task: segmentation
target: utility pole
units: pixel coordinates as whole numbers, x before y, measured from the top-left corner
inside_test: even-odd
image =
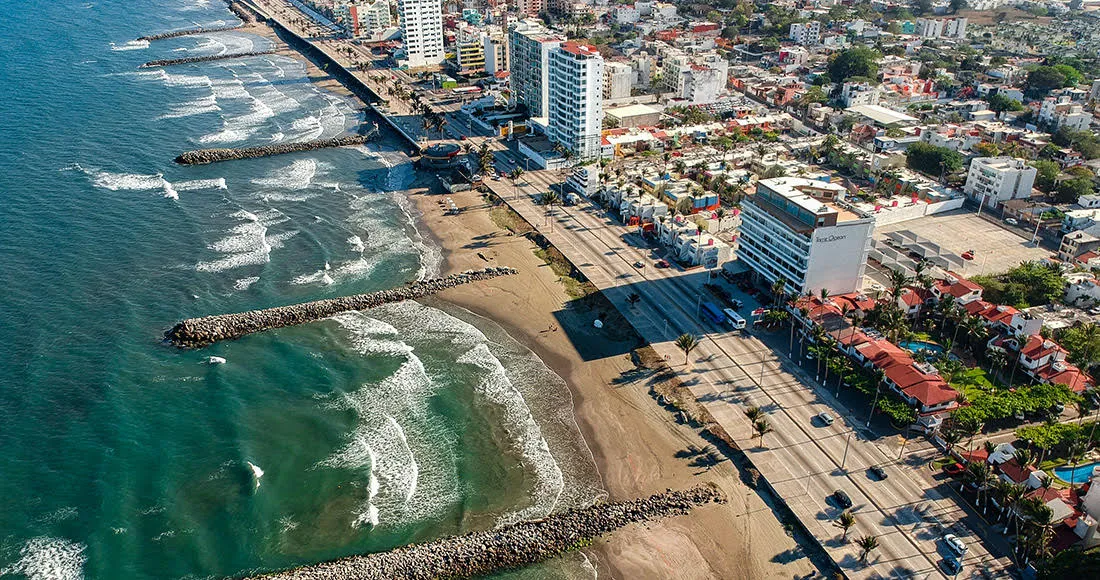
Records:
[[[842,470],[845,468],[846,460],[852,435],[854,432],[854,428],[849,431],[849,433],[846,442],[845,448],[840,467]]]

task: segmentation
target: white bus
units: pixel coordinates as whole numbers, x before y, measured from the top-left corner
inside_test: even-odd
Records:
[[[746,329],[746,320],[737,313],[737,312],[730,308],[723,309],[723,311],[726,316],[728,324],[729,323],[733,329]]]

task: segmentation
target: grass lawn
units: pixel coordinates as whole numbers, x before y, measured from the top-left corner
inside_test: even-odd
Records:
[[[995,392],[998,388],[994,384],[986,371],[978,367],[974,367],[957,373],[952,377],[951,386],[957,390],[965,394],[968,398],[973,399],[976,394],[980,392]]]

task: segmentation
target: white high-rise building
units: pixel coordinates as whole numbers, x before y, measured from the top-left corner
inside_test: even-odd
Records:
[[[973,159],[970,166],[964,190],[970,197],[981,202],[984,198],[984,204],[988,207],[995,207],[1004,201],[1032,196],[1032,188],[1037,173],[1036,169],[1023,160],[1010,157],[983,157]]]
[[[632,93],[632,89],[635,82],[635,72],[633,68],[629,63],[613,62],[605,63],[603,99],[618,99],[630,97]]]
[[[509,33],[510,46],[509,51],[511,71],[510,83],[517,102],[526,106],[531,117],[547,117],[549,110],[549,60],[551,51],[559,46],[565,39],[549,31],[536,20],[521,20],[512,26]]]
[[[550,53],[549,66],[549,83],[550,91],[548,123],[548,134],[551,139],[573,153],[576,159],[588,159],[600,156],[603,115],[602,103],[604,62],[595,46],[570,41],[564,42]]]
[[[821,34],[821,24],[817,21],[811,21],[806,23],[794,23],[790,25],[789,38],[798,44],[806,46],[812,46],[820,44]]]
[[[742,204],[738,259],[770,283],[781,278],[787,281],[787,288],[796,294],[811,291],[816,294],[823,288],[835,295],[857,291],[861,288],[874,227],[874,217],[844,203],[846,189],[839,185],[799,177],[782,177],[758,181],[756,194],[745,199]]]
[[[439,65],[445,58],[443,39],[442,14],[441,0],[397,0],[397,4],[407,66],[414,68]]]
[[[665,91],[673,93],[675,98],[684,99],[693,104],[707,104],[715,102],[727,86],[729,62],[717,53],[711,52],[696,54],[688,54],[678,49],[670,47],[665,50],[662,71],[662,83]]]

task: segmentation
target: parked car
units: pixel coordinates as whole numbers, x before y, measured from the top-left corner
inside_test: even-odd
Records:
[[[969,250],[960,255],[962,258],[966,260],[973,260],[974,258],[974,252],[973,250]]]
[[[644,263],[640,261],[637,261],[632,265],[636,268],[640,269],[644,268]]]
[[[834,500],[841,508],[846,509],[852,507],[852,502],[850,498],[843,490],[838,489],[834,491],[832,496]]]
[[[955,477],[959,476],[965,472],[965,468],[958,461],[953,463],[945,464],[942,469],[948,476]]]
[[[1011,226],[1018,226],[1019,222],[1014,218],[1005,218],[1005,223]]]
[[[952,551],[961,556],[966,553],[967,547],[963,541],[954,534],[947,534],[943,536],[943,540]]]
[[[670,264],[667,260],[663,259],[659,259],[654,265],[658,268],[670,268]]]
[[[887,479],[888,475],[884,469],[880,466],[875,466],[869,467],[869,470],[879,481]]]
[[[962,570],[963,566],[956,558],[944,558],[941,565],[944,571],[952,576],[958,575]]]
[[[820,421],[826,426],[834,424],[835,419],[830,413],[826,412],[822,412],[815,416]]]

